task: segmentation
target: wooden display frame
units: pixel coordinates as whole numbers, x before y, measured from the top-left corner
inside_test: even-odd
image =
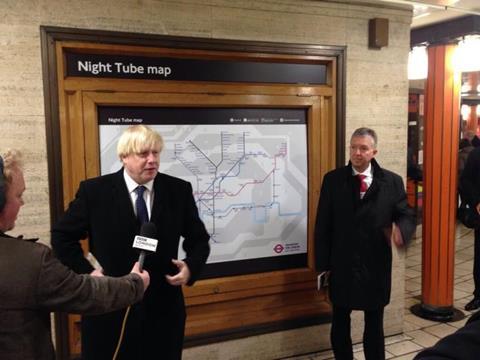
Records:
[[[338,67],[340,50],[334,56],[324,49],[326,55],[318,54],[321,49],[315,48],[316,54],[306,54],[268,52],[268,44],[256,45],[256,52],[246,51],[216,50],[195,48],[195,40],[190,49],[76,41],[62,39],[45,45],[44,50],[49,56],[47,69],[49,82],[46,95],[54,89],[53,99],[47,100],[47,115],[56,114],[47,125],[47,132],[59,138],[49,140],[49,161],[53,184],[61,187],[61,194],[53,199],[52,208],[56,207],[61,197],[61,208],[67,208],[81,180],[100,175],[97,111],[99,105],[129,106],[224,107],[250,107],[301,108],[307,110],[308,174],[308,267],[302,268],[209,279],[198,281],[194,287],[185,289],[188,316],[186,330],[187,344],[216,340],[227,337],[244,336],[254,333],[315,323],[329,315],[329,306],[325,300],[325,293],[316,291],[313,236],[316,208],[323,174],[337,164],[336,148],[342,148],[338,134],[343,125],[338,116]],[[327,85],[226,83],[65,77],[65,51],[91,52],[106,54],[138,54],[152,56],[193,56],[204,59],[244,59],[259,61],[298,62],[327,64]],[[57,321],[57,345],[62,353],[71,356],[79,353],[79,316],[70,316],[67,322]],[[49,29],[45,29],[44,42],[49,39]],[[61,214],[52,211],[52,222]],[[65,339],[64,332],[68,332],[68,344]]]

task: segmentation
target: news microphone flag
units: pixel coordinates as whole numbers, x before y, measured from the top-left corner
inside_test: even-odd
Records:
[[[133,248],[140,250],[139,260],[139,270],[143,272],[143,266],[145,258],[147,251],[152,252],[156,252],[158,241],[159,240],[155,239],[157,233],[155,224],[151,222],[147,222],[141,225],[140,235],[136,235],[134,239]]]

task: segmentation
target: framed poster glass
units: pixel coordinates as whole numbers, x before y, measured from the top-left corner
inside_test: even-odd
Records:
[[[178,177],[191,183],[199,215],[211,236],[211,255],[201,278],[209,278],[287,269],[307,266],[308,180],[307,143],[307,110],[303,108],[203,107],[168,107],[98,106],[98,114],[101,175],[120,170],[121,164],[116,154],[117,141],[125,127],[137,124],[145,124],[159,132],[164,140],[164,148],[160,157],[160,172]],[[179,258],[185,256],[180,245]]]

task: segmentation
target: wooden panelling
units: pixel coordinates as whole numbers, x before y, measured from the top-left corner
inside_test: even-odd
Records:
[[[329,310],[329,306],[325,301],[325,295],[319,293],[311,289],[312,284],[310,284],[310,289],[303,289],[299,288],[294,291],[261,296],[243,298],[236,301],[233,308],[231,302],[213,303],[202,306],[189,306],[188,311],[188,319],[186,331],[190,336],[196,336],[211,333],[213,334],[238,328],[247,327],[251,327],[255,325],[261,325],[299,318],[318,317],[321,313],[325,314]]]
[[[178,107],[250,107],[301,108],[307,110],[308,165],[308,265],[304,268],[201,280],[192,287],[185,290],[188,317],[186,329],[187,337],[207,337],[298,319],[318,319],[319,315],[328,314],[329,308],[325,293],[316,291],[313,236],[316,211],[322,177],[325,172],[335,167],[336,159],[335,152],[336,144],[337,73],[335,57],[325,56],[253,52],[176,49],[76,42],[57,42],[57,47],[60,130],[61,134],[64,206],[73,198],[80,180],[100,175],[97,111],[98,105]],[[66,78],[63,53],[67,51],[111,54],[153,56],[195,57],[203,59],[229,59],[328,64],[327,85],[315,86],[299,85],[196,82],[82,78]],[[78,317],[70,317],[70,348],[72,355],[79,352]]]
[[[272,107],[305,108],[309,110],[308,134],[319,135],[322,97],[277,96],[267,95],[216,95],[194,94],[186,98],[183,94],[148,93],[98,92],[85,91],[83,95],[83,102],[85,134],[90,136],[85,139],[85,156],[87,160],[87,177],[99,176],[99,168],[98,125],[97,123],[96,109],[99,104],[108,105],[177,106],[215,106]],[[308,268],[295,269],[289,270],[200,281],[192,288],[184,288],[188,304],[190,296],[197,296],[207,294],[216,296],[204,299],[204,303],[209,303],[214,299],[223,300],[219,294],[225,292],[250,290],[250,296],[263,293],[262,287],[282,284],[287,289],[289,284],[301,281],[312,280],[315,276],[313,260],[313,229],[314,221],[309,221],[309,249],[311,249]],[[309,154],[315,157],[316,163],[311,162],[310,169],[316,173],[309,178],[309,188],[317,190],[309,192],[309,204],[314,215],[318,198],[320,173],[321,154],[328,151],[321,150],[322,138],[319,142],[312,138],[309,142]],[[328,145],[328,140],[322,142]]]
[[[261,94],[301,96],[333,96],[333,89],[329,86],[321,86],[311,87],[303,85],[292,85],[288,86],[280,84],[255,84],[235,83],[223,84],[207,82],[202,82],[200,88],[198,83],[168,80],[157,81],[147,80],[139,80],[109,79],[67,78],[65,82],[65,91],[75,91],[79,90],[88,91],[102,91],[106,88],[114,89],[113,91],[127,92],[132,91],[150,93],[148,92],[163,93],[180,93],[189,94],[193,93],[216,94]]]
[[[275,53],[271,52],[271,44],[266,43],[257,45],[256,51],[217,50],[165,47],[153,47],[94,43],[90,43],[70,41],[58,41],[57,44],[66,52],[86,53],[95,54],[117,54],[139,56],[190,58],[220,60],[239,60],[246,61],[250,60],[270,62],[320,63],[329,65],[334,61],[334,57],[326,55],[317,55],[322,48],[321,46],[310,46],[298,45],[293,48],[291,44],[284,46],[284,52],[280,52],[277,48]],[[280,47],[283,44],[274,44]],[[270,52],[264,52],[269,48]],[[327,53],[326,48],[323,52]]]

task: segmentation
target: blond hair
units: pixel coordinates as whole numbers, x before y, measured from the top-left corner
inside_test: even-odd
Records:
[[[21,170],[23,166],[22,157],[22,153],[18,150],[8,149],[2,157],[3,161],[3,174],[5,181],[5,187],[6,189],[10,183],[11,185],[12,179],[12,174],[17,171]]]
[[[156,149],[160,152],[162,151],[164,144],[162,136],[159,133],[144,125],[135,125],[126,129],[121,136],[117,145],[117,154],[120,159],[132,154],[139,154],[145,150]]]

